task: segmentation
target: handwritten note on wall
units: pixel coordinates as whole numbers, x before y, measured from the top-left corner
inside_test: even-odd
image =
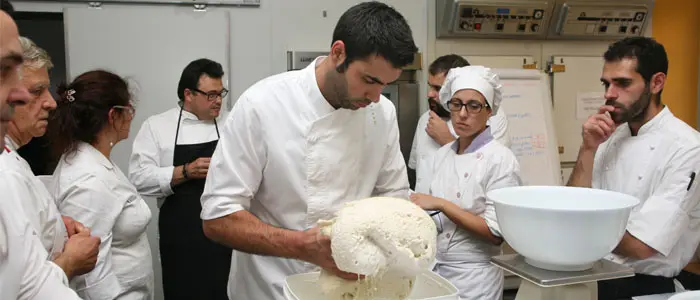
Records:
[[[576,115],[577,119],[581,120],[585,120],[590,116],[596,113],[601,106],[605,103],[604,92],[586,92],[584,93],[578,93],[576,101]]]
[[[541,156],[545,155],[547,145],[547,141],[546,137],[542,134],[534,134],[536,135],[529,134],[531,135],[515,136],[511,137],[511,149],[517,157],[528,157]]]
[[[547,108],[551,106],[551,100],[545,77],[537,71],[527,72],[520,70],[514,70],[512,77],[507,74],[501,74],[503,98],[502,107],[508,118],[508,133],[510,137],[510,147],[520,163],[521,177],[524,185],[559,185],[561,181],[558,165],[558,155],[554,146],[557,142],[549,134],[548,121],[550,113]],[[532,77],[522,76],[526,73],[531,73]]]

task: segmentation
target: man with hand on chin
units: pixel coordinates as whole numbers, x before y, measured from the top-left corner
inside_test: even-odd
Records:
[[[700,170],[700,134],[675,116],[661,101],[661,93],[667,78],[668,60],[663,46],[649,37],[634,37],[624,39],[612,44],[604,54],[605,62],[601,78],[605,91],[606,104],[583,124],[583,142],[580,148],[575,168],[568,182],[568,186],[589,187],[620,192],[637,197],[641,202],[631,213],[624,236],[608,259],[632,267],[636,273],[635,277],[598,282],[598,298],[603,299],[628,299],[637,296],[675,292],[673,278],[678,275],[691,259],[700,240],[700,191],[695,178]]]

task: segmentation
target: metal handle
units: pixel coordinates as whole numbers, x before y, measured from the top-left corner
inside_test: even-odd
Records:
[[[561,9],[559,15],[555,29],[556,34],[561,34],[562,28],[566,20],[566,16],[568,13],[569,6],[565,3],[566,4],[563,4]]]

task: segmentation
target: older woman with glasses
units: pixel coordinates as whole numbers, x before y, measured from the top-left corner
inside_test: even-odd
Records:
[[[440,148],[433,159],[433,179],[430,186],[430,195],[418,193],[411,195],[411,199],[424,209],[438,211],[434,216],[439,231],[437,261],[435,271],[458,287],[461,299],[497,300],[502,298],[503,284],[503,271],[490,264],[491,257],[500,253],[501,236],[493,204],[486,196],[487,191],[521,184],[518,161],[512,151],[494,139],[487,124],[489,117],[497,113],[501,100],[501,86],[498,76],[482,66],[469,66],[450,70],[440,91],[440,99],[451,112],[451,121],[458,136],[457,140]]]
[[[135,188],[110,158],[113,147],[128,137],[130,125],[135,113],[126,81],[113,73],[99,70],[87,72],[77,77],[72,83],[59,87],[57,107],[49,122],[48,133],[53,147],[60,158],[50,186],[53,190],[60,212],[75,219],[91,229],[92,234],[101,238],[100,253],[95,269],[85,275],[74,278],[70,283],[83,299],[153,299],[154,282],[151,253],[145,230],[152,217],[150,210]]]

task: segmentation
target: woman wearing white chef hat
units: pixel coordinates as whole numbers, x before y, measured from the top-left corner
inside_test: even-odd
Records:
[[[487,124],[489,117],[497,113],[502,98],[500,79],[490,69],[480,66],[469,66],[450,70],[440,91],[441,102],[451,111],[451,121],[458,136],[457,140],[440,148],[434,157],[432,163],[433,179],[430,186],[430,195],[417,193],[410,196],[413,201],[424,209],[441,211],[434,217],[438,228],[438,250],[435,271],[458,287],[460,299],[501,299],[503,288],[503,271],[490,264],[491,257],[500,254],[502,240],[493,203],[485,197],[488,190],[521,185],[518,161],[510,149],[495,141]]]

